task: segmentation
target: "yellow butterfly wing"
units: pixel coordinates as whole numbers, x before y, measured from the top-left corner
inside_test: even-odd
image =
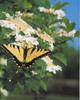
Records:
[[[5,48],[5,50],[6,50],[14,57],[18,60],[20,61],[18,62],[24,62],[24,56],[23,58],[24,54],[24,49],[21,47],[16,46],[16,45],[9,44],[5,44],[4,43],[3,48]]]
[[[2,45],[5,50],[7,50],[7,52],[9,52],[13,57],[16,62],[17,65],[21,67],[25,67],[29,68],[29,64],[30,66],[34,61],[35,60],[38,58],[42,57],[43,56],[44,56],[50,52],[50,51],[39,48],[28,48],[30,49],[20,47],[15,45],[9,44],[4,44]]]
[[[50,51],[38,48],[33,49],[35,48],[31,48],[27,50],[27,55],[25,61],[29,63],[30,62],[36,59],[45,55],[49,53]]]

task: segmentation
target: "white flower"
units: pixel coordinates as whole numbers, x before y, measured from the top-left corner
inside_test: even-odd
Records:
[[[54,47],[55,46],[51,43],[48,45],[50,45],[49,50],[51,50],[52,51]]]
[[[40,7],[38,8],[40,12],[49,13],[53,13],[54,11],[54,9],[50,8],[49,9],[44,7]]]
[[[65,23],[64,22],[60,23],[62,22],[56,22],[54,25],[55,29],[56,28],[61,26],[66,27]]]
[[[15,16],[17,17],[21,17],[21,12],[20,11],[16,11]]]
[[[36,35],[42,39],[44,40],[42,41],[46,41],[51,44],[52,42],[52,44],[55,43],[55,42],[51,36],[50,38],[50,34],[49,36],[44,30],[43,34],[42,31],[40,28],[37,28]]]
[[[37,8],[41,11],[39,12],[46,12],[48,10],[44,7],[39,7]]]
[[[33,44],[34,45],[38,45],[39,43],[37,40],[37,38],[35,38],[29,35],[25,35],[23,36],[19,34],[18,35],[17,34],[15,38],[17,42],[20,41],[20,42],[25,41],[28,43],[29,42]]]
[[[32,27],[30,27],[22,31],[25,33],[30,34],[34,33],[33,34],[36,32],[35,31]]]
[[[50,13],[52,13],[52,15],[55,10],[52,8],[49,9]]]
[[[61,24],[61,26],[66,27],[66,25],[63,21]]]
[[[13,36],[18,35],[19,34],[19,30],[15,30],[11,32],[10,35]]]
[[[15,23],[13,24],[16,24],[16,28],[20,31],[21,31],[25,34],[31,34],[35,32],[35,31],[32,27],[31,25],[30,25],[21,18],[17,18],[13,19]]]
[[[65,15],[64,11],[60,9],[59,10],[55,10],[52,8],[48,8],[50,9],[43,7],[39,7],[38,10],[39,8],[40,12],[49,13],[55,15],[57,15],[57,19],[62,19]]]
[[[50,72],[54,72],[52,73],[56,74],[56,71],[62,71],[62,68],[58,65],[54,65],[54,64],[51,66],[47,66],[47,69],[46,70]]]
[[[22,17],[20,16],[27,17],[25,16],[29,17],[32,17],[33,15],[33,13],[29,13],[25,12],[16,11],[15,16],[18,17]]]
[[[69,37],[72,36],[74,37],[74,35],[76,32],[76,30],[73,30],[69,32],[68,35]]]
[[[70,36],[74,37],[74,35],[76,32],[76,30],[73,30],[69,32],[64,31],[66,30],[60,29],[58,33],[60,36],[72,37]]]
[[[6,14],[6,18],[7,17],[9,17],[9,19],[8,18],[5,20],[0,20],[0,26],[12,29],[13,31],[17,31],[19,33],[21,31],[25,34],[31,34],[35,33],[35,30],[31,27],[33,26],[31,26],[27,23],[20,17],[17,16],[17,14],[15,18],[14,19],[11,15],[10,18],[9,15],[10,14]],[[19,12],[18,13],[19,15]]]
[[[38,73],[34,71],[31,71],[33,75],[37,75]]]
[[[10,82],[13,80],[9,79],[9,83]]]
[[[23,16],[26,16],[31,17],[35,14],[31,13],[27,13],[27,15],[24,14]]]
[[[16,30],[16,28],[15,24],[14,24],[7,20],[0,20],[0,26],[3,27],[9,28],[13,30]]]
[[[66,31],[62,29],[58,29],[57,32],[60,36],[66,36],[67,32]]]
[[[41,59],[45,61],[44,62],[48,65],[47,66],[46,70],[50,72],[54,72],[52,73],[56,74],[56,71],[62,71],[62,68],[58,65],[53,64],[53,60],[51,59],[47,56],[45,57],[44,57]]]
[[[4,15],[5,13],[6,19],[12,19],[14,17],[9,14],[10,13],[3,12]]]
[[[1,86],[0,91],[4,96],[8,96],[8,92],[5,88],[4,90]]]
[[[55,15],[57,15],[57,19],[62,19],[65,15],[64,11],[60,9],[61,10],[56,10],[52,13]]]
[[[7,59],[1,58],[0,59],[0,64],[3,65],[7,65]]]
[[[33,45],[38,45],[39,43],[37,40],[37,38],[31,37],[25,37],[27,38],[26,42],[30,41]]]

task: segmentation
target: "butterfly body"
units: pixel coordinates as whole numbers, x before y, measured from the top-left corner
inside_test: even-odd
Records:
[[[24,67],[30,68],[31,66],[35,61],[35,60],[48,54],[49,53],[51,52],[49,50],[45,50],[41,48],[36,48],[38,47],[34,48],[29,48],[25,47],[25,48],[11,44],[3,44],[2,47],[10,54],[11,54],[14,60],[14,63],[15,61],[17,66],[18,64],[18,66],[23,68]]]

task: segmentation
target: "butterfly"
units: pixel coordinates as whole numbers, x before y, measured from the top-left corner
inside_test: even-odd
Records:
[[[23,67],[21,68],[27,67],[25,68],[29,68],[33,67],[31,66],[35,61],[37,59],[46,55],[50,53],[50,52],[51,51],[40,48],[35,47],[37,48],[29,48],[25,47],[25,48],[15,45],[11,44],[3,44],[2,47],[10,54],[11,54],[14,60],[14,61],[18,67]]]

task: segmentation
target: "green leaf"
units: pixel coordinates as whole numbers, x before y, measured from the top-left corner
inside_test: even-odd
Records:
[[[54,56],[56,59],[57,60],[61,62],[62,64],[67,65],[67,61],[65,56],[63,55],[65,54],[59,53],[55,54]]]
[[[46,91],[47,91],[47,87],[46,83],[42,80],[40,82],[41,87]]]
[[[75,27],[75,23],[69,23],[67,27],[68,31],[70,31],[74,29]]]
[[[75,33],[75,37],[80,37],[80,31],[78,31]]]
[[[33,6],[37,7],[37,6],[50,7],[50,5],[49,0],[38,0],[40,1],[36,0],[29,0],[27,1],[31,2]]]
[[[25,10],[27,9],[31,9],[32,8],[32,4],[30,3],[26,0],[18,0],[14,3],[16,3],[16,7],[19,8],[21,8]]]
[[[64,17],[62,21],[66,24],[64,25],[66,25],[65,30],[68,32],[72,31],[75,27],[75,23],[74,22],[70,22],[69,19],[65,18]]]
[[[64,2],[64,3],[59,2],[55,4],[53,8],[56,10],[60,9],[69,4],[68,2]]]
[[[23,4],[23,8],[27,9],[31,9],[32,8],[32,4],[30,3],[24,2]]]
[[[38,40],[39,42],[39,47],[41,48],[48,49],[49,45],[48,43],[43,41],[43,40],[39,38]]]

